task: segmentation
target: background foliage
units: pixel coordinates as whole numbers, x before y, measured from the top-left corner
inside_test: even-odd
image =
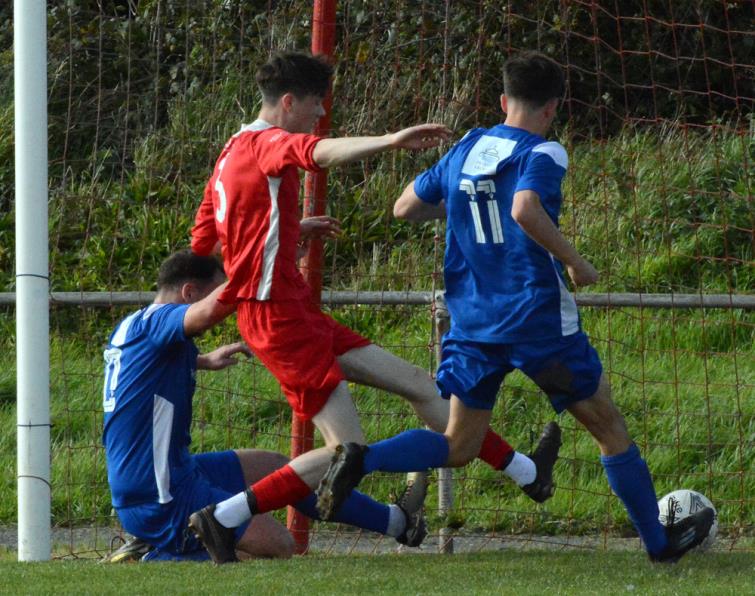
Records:
[[[579,225],[565,226],[589,254],[614,253],[615,244],[641,256],[618,261],[611,289],[681,290],[712,284],[718,289],[748,287],[747,261],[751,259],[753,215],[749,169],[753,156],[751,112],[753,35],[740,30],[751,14],[747,3],[704,0],[676,4],[658,0],[611,3],[587,2],[403,1],[378,3],[356,0],[339,3],[334,122],[337,134],[380,133],[428,118],[446,121],[462,134],[468,127],[496,122],[501,63],[510,52],[529,47],[545,50],[565,65],[570,87],[556,134],[573,152],[571,215],[588,214],[599,200],[612,233],[596,235]],[[165,0],[100,1],[50,2],[48,23],[51,226],[53,290],[150,288],[158,262],[172,249],[185,244],[193,213],[219,149],[241,120],[252,120],[257,107],[253,71],[274,49],[309,47],[310,3],[301,1]],[[337,175],[330,200],[350,236],[330,252],[338,266],[357,267],[366,259],[389,260],[394,246],[411,232],[387,220],[389,198],[428,160],[404,155]],[[0,284],[12,290],[12,5],[6,2],[0,11],[0,123]],[[648,255],[657,246],[661,256]]]

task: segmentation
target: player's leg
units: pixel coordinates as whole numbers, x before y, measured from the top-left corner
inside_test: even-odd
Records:
[[[597,391],[589,398],[574,402],[567,406],[567,410],[591,433],[599,448],[602,456],[610,457],[625,453],[633,444],[624,419],[611,398],[610,386],[604,374],[600,374]]]
[[[235,548],[254,556],[266,556],[261,552],[260,541],[273,542],[280,547],[272,556],[285,556],[292,544],[289,535],[284,539],[279,528],[268,515],[259,523],[255,523],[261,514],[291,504],[317,520],[311,490],[321,477],[331,458],[332,450],[324,448],[308,452],[290,462],[283,455],[249,450],[238,452],[247,488],[213,506],[192,515],[192,527],[200,536],[216,562],[221,563],[234,560],[229,547],[232,530],[251,519],[252,522],[237,543]],[[419,506],[412,508],[400,504],[389,506],[379,503],[362,494],[354,492],[346,498],[345,507],[334,520],[389,535],[411,546],[417,546],[425,535],[416,528],[424,528],[424,520]],[[323,409],[312,419],[329,442],[353,439],[364,441],[357,415],[345,382],[340,382]],[[271,544],[263,551],[269,553],[273,550]],[[410,494],[417,494],[418,486]]]
[[[505,344],[496,345],[462,341],[446,336],[443,343],[443,359],[437,372],[437,384],[442,396],[455,395],[467,408],[487,410],[492,408],[505,377],[515,367],[511,362],[511,347]],[[529,497],[538,502],[543,502],[553,495],[552,471],[561,445],[561,432],[557,424],[551,421],[545,428],[534,452],[527,457],[515,451],[505,471]],[[482,453],[491,434],[489,430],[483,440]]]
[[[347,443],[340,446],[317,490],[317,508],[323,519],[331,520],[341,508],[343,497],[356,487],[364,476],[375,471],[402,472],[426,470],[435,467],[463,466],[477,456],[490,419],[491,411],[468,408],[453,396],[452,400],[450,420],[445,434],[419,429],[410,430],[385,440],[365,446],[354,443]]]
[[[343,523],[392,537],[402,544],[412,547],[418,547],[426,535],[426,527],[423,507],[426,494],[428,481],[426,473],[413,473],[400,497],[392,505],[384,505],[353,489],[342,505],[329,521]],[[314,493],[294,505],[300,511],[312,519],[318,520],[322,519],[317,508],[317,499]]]
[[[638,449],[629,436],[623,417],[611,399],[609,385],[605,376],[601,376],[598,390],[592,397],[569,405],[568,410],[593,436],[601,451],[601,460],[613,492],[621,499],[632,521],[650,554],[660,553],[666,546],[667,540],[664,528],[657,518],[659,514],[656,495],[649,470]]]
[[[275,452],[252,449],[204,453],[192,456],[202,475],[212,486],[215,492],[201,501],[196,501],[192,512],[203,506],[226,502],[231,499],[233,495],[243,491],[245,487],[285,465],[288,460],[284,455]],[[228,524],[229,532],[235,544],[234,548],[239,559],[258,558],[289,558],[294,553],[294,542],[288,530],[270,515],[258,515],[251,519],[249,515],[233,518],[233,510],[224,509],[221,515],[224,519],[232,518],[233,522]],[[215,509],[216,515],[221,513],[216,504]]]
[[[424,470],[433,467],[456,466],[464,465],[478,454],[489,423],[496,392],[505,372],[498,367],[490,367],[489,381],[484,388],[486,401],[475,402],[470,398],[466,404],[450,392],[443,395],[452,398],[449,421],[444,434],[418,429],[409,430],[388,439],[364,447],[352,444],[342,445],[318,489],[318,509],[326,520],[338,510],[340,497],[356,486],[363,476],[374,471],[399,471]],[[451,356],[441,365],[453,370]]]
[[[593,434],[601,452],[601,460],[613,491],[622,501],[650,556],[654,558],[670,558],[679,555],[679,548],[670,544],[670,536],[659,521],[656,495],[648,467],[630,437],[623,417],[611,398],[609,383],[603,374],[599,357],[583,332],[559,340],[520,346],[516,358],[521,361],[521,367],[548,395],[555,410],[560,412],[566,409]],[[691,539],[701,541],[707,534],[703,513],[698,528],[691,533],[705,534]]]
[[[242,560],[250,558],[289,558],[294,552],[294,542],[288,530],[267,513],[253,517],[235,546],[238,558]],[[252,449],[235,450],[241,469],[243,480],[223,487],[229,489],[229,495],[241,493],[248,486],[286,465],[289,460],[285,455],[276,452]],[[236,511],[240,508],[235,508],[227,503],[232,499],[224,499],[225,506],[215,505],[215,518],[224,522],[225,527],[232,528],[243,525],[251,517],[244,499],[241,516]],[[225,474],[224,484],[231,482],[234,476]]]
[[[469,407],[460,398],[452,394],[450,400],[450,412],[449,423],[445,435],[448,442],[448,454],[447,467],[461,467],[472,461],[479,452],[486,430],[489,425],[492,413],[492,409]]]
[[[310,420],[324,408],[330,399],[338,403],[332,429],[324,425],[326,441],[334,440],[338,426],[343,437],[364,440],[343,375],[333,353],[332,329],[322,321],[308,303],[301,301],[280,302],[242,302],[238,309],[238,322],[240,332],[257,357],[279,381],[285,396],[295,414],[302,419]],[[218,504],[222,510],[232,510],[237,517],[272,511],[306,498],[319,480],[332,455],[332,450],[326,447],[306,453],[251,484],[245,492],[235,495],[232,502]]]
[[[646,465],[630,438],[623,418],[610,398],[610,389],[603,375],[600,360],[584,334],[580,333],[549,342],[518,346],[515,355],[521,357],[521,367],[547,394],[554,408],[559,412],[566,408],[592,434],[599,446],[611,487],[624,503],[634,524],[650,551],[655,552],[665,548],[666,536],[658,519],[658,511],[652,482]]]
[[[401,544],[412,547],[420,546],[427,532],[423,510],[423,506],[427,490],[427,475],[421,474],[410,482],[394,504],[388,505],[376,501],[364,494],[357,491],[352,491],[332,521],[347,524],[395,538]],[[295,552],[293,539],[287,529],[268,514],[253,516],[246,530],[236,544],[237,555],[239,559],[266,557],[279,558],[288,558]],[[300,512],[315,520],[320,519],[316,507],[316,498],[313,492],[309,496],[293,505]]]
[[[408,400],[419,417],[435,432],[445,432],[448,423],[450,407],[448,400],[440,398],[435,382],[427,372],[373,344],[352,349],[338,356],[338,361],[346,377],[350,381],[382,389],[401,396]],[[521,486],[530,483],[529,470],[534,469],[534,463],[526,461],[529,457],[515,451],[512,446],[489,428],[485,435],[478,457],[496,470],[500,470]]]
[[[328,520],[346,523],[392,536],[404,545],[419,546],[426,533],[421,509],[426,489],[426,478],[422,477],[422,483],[408,487],[397,504],[387,507],[351,489],[339,497],[339,501],[345,499],[338,511],[329,512]],[[325,405],[312,419],[329,447],[343,444],[361,446],[365,441],[357,413],[346,382],[341,382],[331,395]],[[303,479],[319,482],[328,467],[322,468],[320,459],[315,462],[308,462],[305,454],[290,464]],[[315,505],[317,500],[313,495],[295,505],[307,515],[316,519],[322,519]],[[391,458],[394,454],[385,454],[385,458]]]
[[[436,432],[444,432],[449,419],[449,405],[447,401],[440,399],[434,382],[427,372],[373,344],[349,350],[338,356],[338,361],[346,377],[349,381],[378,388],[402,396],[408,400],[421,420]]]
[[[304,501],[312,492],[327,468],[333,453],[331,448],[325,447],[307,452],[260,478],[256,478],[233,496],[192,515],[191,525],[218,564],[234,560],[229,549],[230,531],[256,516]],[[298,387],[298,393],[294,393],[289,383],[287,387],[289,399],[297,414],[305,418],[311,418],[322,431],[327,441],[336,441],[342,438],[364,441],[357,416],[346,385],[338,376],[338,368],[333,356],[331,366],[313,377],[318,380],[313,384]],[[387,530],[389,524],[390,512],[386,507],[376,513],[376,508],[365,510],[364,516],[371,518],[362,525],[372,527],[384,520],[383,527]],[[313,418],[311,410],[306,408],[306,404],[322,403],[321,393],[328,384],[332,386],[331,394],[320,411]],[[377,514],[381,519],[372,519]],[[325,414],[318,416],[324,410]]]
[[[601,451],[601,461],[613,492],[621,499],[634,525],[641,537],[651,560],[663,562],[675,562],[686,552],[703,541],[707,536],[713,521],[713,511],[709,508],[698,512],[677,525],[667,528],[660,524],[656,493],[648,467],[629,435],[623,418],[611,398],[609,382],[602,375],[598,390],[591,398],[573,403],[568,408],[571,414],[584,425],[594,437]]]

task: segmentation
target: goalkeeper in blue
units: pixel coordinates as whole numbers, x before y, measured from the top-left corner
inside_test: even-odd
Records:
[[[557,228],[562,199],[561,184],[569,164],[565,147],[546,138],[565,92],[564,74],[558,64],[542,54],[530,52],[513,57],[504,64],[501,108],[506,118],[502,125],[471,130],[436,163],[407,186],[394,205],[394,216],[414,222],[445,217],[447,223],[444,273],[451,328],[443,340],[437,384],[442,397],[451,400],[449,424],[444,434],[417,429],[368,447],[354,444],[341,445],[318,489],[320,512],[327,518],[337,507],[341,497],[391,449],[414,454],[416,469],[434,466],[463,466],[477,454],[504,376],[518,368],[541,388],[558,414],[567,409],[595,437],[611,489],[623,502],[653,561],[674,562],[706,537],[713,521],[713,510],[706,508],[668,529],[659,522],[656,495],[648,467],[628,433],[624,419],[613,402],[600,359],[581,328],[576,304],[565,283],[564,267],[575,286],[587,286],[599,280],[597,270],[577,252]]]
[[[145,560],[209,560],[208,552],[187,528],[190,513],[233,496],[288,463],[288,459],[280,453],[249,449],[193,454],[189,450],[196,370],[221,370],[235,364],[237,355],[252,355],[243,342],[223,346],[201,355],[192,339],[222,320],[236,309],[216,300],[225,287],[222,265],[214,257],[196,255],[187,250],[172,254],[160,267],[157,296],[152,304],[129,315],[116,326],[105,351],[104,412],[104,444],[112,503],[124,529],[135,537],[109,559],[115,561],[138,558]],[[335,520],[394,537],[401,545],[418,546],[427,533],[422,507],[426,492],[426,477],[418,474],[394,505],[383,505],[356,491],[350,494]],[[266,513],[236,526],[231,533],[229,558],[271,557],[284,558],[292,556],[295,543],[285,527]],[[317,519],[313,492],[294,504],[304,514]]]

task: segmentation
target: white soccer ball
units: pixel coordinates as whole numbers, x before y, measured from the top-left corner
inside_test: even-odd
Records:
[[[659,513],[659,521],[665,526],[679,521],[700,510],[705,507],[711,507],[714,512],[714,520],[707,538],[695,549],[701,551],[706,550],[712,546],[717,536],[718,526],[717,511],[709,499],[702,494],[693,490],[683,489],[679,489],[664,496],[658,501]]]

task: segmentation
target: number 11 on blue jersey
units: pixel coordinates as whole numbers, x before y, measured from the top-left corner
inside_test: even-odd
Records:
[[[492,243],[501,245],[504,241],[501,220],[497,201],[495,199],[495,183],[493,179],[478,180],[476,186],[473,180],[466,179],[462,179],[459,185],[459,189],[465,191],[469,198],[469,204],[475,229],[475,236],[478,244],[483,244],[487,242],[487,238],[484,230],[480,211],[478,198],[480,194],[487,194],[489,198],[486,202],[490,227],[492,234]]]

